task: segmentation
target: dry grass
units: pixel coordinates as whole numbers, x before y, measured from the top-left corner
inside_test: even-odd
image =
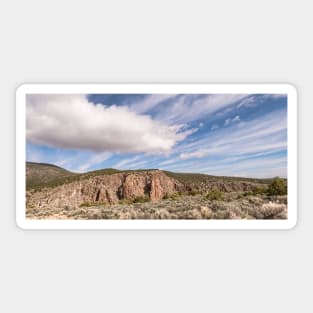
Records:
[[[208,197],[202,194],[190,195],[181,195],[177,194],[157,202],[153,202],[137,201],[139,202],[123,201],[116,205],[100,204],[96,205],[90,204],[82,204],[78,207],[66,207],[50,209],[37,209],[33,207],[27,207],[26,218],[33,219],[133,219],[287,219],[287,196],[282,196],[270,197],[259,195],[255,196],[245,195],[233,192],[234,193],[224,193],[222,198]]]

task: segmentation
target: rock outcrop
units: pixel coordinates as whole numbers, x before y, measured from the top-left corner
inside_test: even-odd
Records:
[[[55,187],[48,187],[44,188],[40,191],[32,190],[27,191],[27,207],[38,208],[77,208],[82,205],[111,204],[115,204],[122,200],[126,200],[131,202],[142,201],[157,201],[170,196],[178,192],[187,192],[194,191],[202,193],[206,193],[210,190],[215,189],[225,192],[239,191],[248,191],[259,185],[251,182],[233,181],[223,182],[225,181],[215,181],[201,182],[197,184],[187,184],[167,175],[163,171],[157,170],[148,170],[146,171],[140,171],[124,172],[112,174],[104,174],[87,178],[82,177],[72,182],[64,183]]]
[[[185,186],[176,180],[166,175],[161,171],[157,170],[151,171],[141,171],[129,173],[120,173],[109,175],[103,175],[77,181],[52,188],[48,188],[41,191],[34,192],[30,191],[27,192],[27,205],[38,208],[51,207],[77,207],[84,203],[88,203],[92,204],[101,203],[115,204],[120,200],[134,200],[137,198],[147,198],[152,201],[157,201],[176,192],[185,191]]]

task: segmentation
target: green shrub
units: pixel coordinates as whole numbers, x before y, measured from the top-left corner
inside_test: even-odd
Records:
[[[100,206],[104,206],[109,204],[106,202],[101,202],[97,201],[95,202],[84,202],[79,205],[79,207],[85,207]]]
[[[121,199],[120,201],[119,199],[119,204],[126,205],[132,204],[134,202],[132,200],[128,199]]]
[[[236,199],[239,200],[243,198],[244,196],[245,195],[241,193],[237,195]]]
[[[180,192],[176,192],[170,195],[169,194],[165,194],[163,198],[164,199],[176,200],[177,198],[183,195],[182,192],[178,191]]]
[[[89,207],[93,206],[93,204],[89,202],[84,202],[80,204],[79,207]]]
[[[221,191],[214,189],[213,189],[209,191],[206,196],[206,199],[211,200],[211,201],[214,200],[222,201],[223,199],[223,193]]]
[[[230,212],[228,211],[218,211],[213,215],[213,219],[230,219]]]
[[[133,203],[144,203],[149,201],[150,200],[148,196],[141,197],[140,195],[140,197],[136,197],[133,201]]]
[[[257,186],[253,188],[252,191],[254,195],[262,195],[266,194],[268,189],[266,188],[268,187]]]
[[[270,184],[268,187],[267,192],[267,193],[269,196],[278,195],[286,195],[287,193],[287,186],[286,181],[278,177],[276,177]]]
[[[175,194],[171,195],[168,199],[173,200],[177,200],[178,196]]]

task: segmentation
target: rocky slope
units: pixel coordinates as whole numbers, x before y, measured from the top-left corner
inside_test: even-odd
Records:
[[[27,162],[26,165],[26,172],[27,186],[30,187],[36,187],[36,186],[49,184],[51,182],[58,180],[64,179],[71,176],[75,174],[68,171],[60,167],[54,165],[42,163]]]
[[[109,175],[103,175],[80,180],[65,184],[52,188],[46,188],[41,191],[27,191],[27,205],[35,207],[62,207],[66,206],[73,207],[77,207],[84,203],[101,203],[116,204],[120,200],[124,199],[133,200],[137,198],[147,198],[152,201],[157,201],[176,192],[181,192],[185,190],[184,185],[178,181],[165,175],[162,171],[155,170],[153,171],[145,171],[129,173],[120,173]]]
[[[188,180],[182,179],[180,174],[170,175],[169,173],[158,170],[151,170],[129,171],[122,172],[112,169],[107,169],[99,171],[82,174],[77,174],[66,171],[54,166],[50,166],[46,164],[37,164],[32,163],[27,165],[27,208],[43,209],[60,208],[78,208],[82,206],[87,206],[103,204],[113,205],[125,200],[133,202],[140,201],[158,201],[176,194],[200,193],[205,194],[210,190],[214,189],[224,192],[243,192],[252,190],[253,188],[263,184],[245,180],[237,180],[221,178],[205,175],[200,175],[201,179],[195,174],[188,174]],[[36,188],[29,188],[32,186],[36,186]]]

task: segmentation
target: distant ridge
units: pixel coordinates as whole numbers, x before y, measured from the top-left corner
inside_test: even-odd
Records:
[[[149,171],[154,171],[158,169],[120,170],[112,168],[107,168],[99,170],[91,171],[84,173],[75,173],[53,164],[46,163],[26,162],[26,183],[27,189],[39,189],[47,187],[53,187],[92,177],[104,175],[110,175],[118,173],[129,173]],[[214,176],[205,174],[191,173],[179,173],[167,171],[161,171],[166,175],[177,180],[178,181],[191,189],[197,189],[202,188],[208,184],[212,184],[214,182],[219,184],[228,183],[245,182],[261,184],[269,184],[273,179],[262,179],[238,177],[218,176]]]
[[[121,171],[113,168],[107,168],[93,171],[89,171],[84,173],[75,173],[67,170],[59,166],[52,164],[46,163],[26,162],[26,189],[35,189],[47,187],[53,187],[64,184],[72,182],[78,180],[85,179],[96,176],[106,175],[110,175],[118,173],[133,172],[152,171],[156,169],[125,170]]]
[[[27,161],[26,164],[26,165],[33,166],[31,165],[36,166],[45,166],[57,168],[62,169],[62,170],[70,172],[70,171],[67,170],[61,167],[54,164],[47,163],[35,162],[31,162]]]

